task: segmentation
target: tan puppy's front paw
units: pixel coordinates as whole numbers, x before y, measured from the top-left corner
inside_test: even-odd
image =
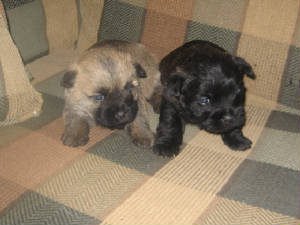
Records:
[[[89,141],[89,137],[86,135],[83,136],[72,133],[65,132],[61,137],[63,144],[72,147],[82,146],[85,145]]]
[[[132,137],[132,140],[135,145],[139,147],[150,148],[154,145],[154,134],[152,133],[150,133],[147,135],[136,137]]]

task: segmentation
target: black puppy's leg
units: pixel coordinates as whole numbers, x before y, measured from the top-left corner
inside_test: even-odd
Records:
[[[173,105],[168,102],[163,98],[160,110],[159,126],[158,124],[155,140],[154,147],[153,149],[155,153],[160,155],[169,157],[177,155],[179,153],[182,142],[184,130],[185,125],[184,122],[177,111],[173,106]]]
[[[223,134],[222,135],[223,142],[233,150],[238,150],[242,151],[246,150],[250,148],[252,143],[249,139],[244,136],[240,128],[237,128],[230,132]]]

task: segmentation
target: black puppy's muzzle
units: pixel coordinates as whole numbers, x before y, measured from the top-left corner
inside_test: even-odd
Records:
[[[211,113],[207,118],[207,119],[200,124],[201,128],[202,128],[209,132],[219,134],[227,132],[236,128],[239,127],[243,126],[245,122],[245,117],[244,110],[240,109],[236,110],[237,109],[233,109],[229,108],[231,109],[222,109]]]
[[[230,126],[231,123],[232,125],[233,121],[233,116],[231,115],[227,115],[227,114],[223,116],[220,120],[224,127],[225,126]]]
[[[211,118],[213,119],[211,120],[219,121],[221,124],[226,125],[230,125],[232,123],[235,116],[234,110],[230,108],[231,109],[220,109],[213,113],[212,114]]]

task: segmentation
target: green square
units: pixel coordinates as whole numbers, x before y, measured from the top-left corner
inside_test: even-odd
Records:
[[[145,9],[134,5],[118,1],[112,0],[108,0],[104,2],[104,6],[98,38],[99,41],[106,40],[110,40],[112,39],[117,40],[121,40],[133,42],[139,42],[141,35],[144,22]]]
[[[21,224],[25,225],[40,224],[48,225],[61,224],[69,225],[92,224],[99,224],[102,222],[100,220],[92,216],[87,215],[63,204],[55,201],[33,191],[27,191],[9,207],[5,209],[5,214],[2,214],[0,218],[0,224]]]
[[[46,35],[46,23],[41,1],[40,0],[36,0],[22,5],[18,5],[18,7],[13,8],[6,11],[9,24],[9,28],[13,39],[19,51],[24,63],[30,62],[37,58],[42,56],[48,54],[48,43]]]

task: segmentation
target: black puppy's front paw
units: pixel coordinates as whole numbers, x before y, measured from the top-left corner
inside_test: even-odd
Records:
[[[247,138],[244,137],[239,139],[233,140],[232,140],[225,142],[223,138],[223,140],[225,144],[233,150],[244,151],[250,148],[251,148],[251,146],[252,142]]]
[[[185,124],[177,110],[172,103],[168,102],[167,100],[163,98],[161,105],[159,123],[157,128],[156,133],[153,150],[158,155],[166,157],[173,157],[179,154],[180,150],[180,147],[182,143]]]
[[[222,137],[224,144],[225,144],[233,150],[242,151],[244,151],[250,148],[251,148],[251,146],[252,142],[242,134],[241,130],[237,129],[229,133],[223,134],[222,133]]]
[[[179,154],[180,150],[180,149],[178,145],[166,144],[155,144],[153,148],[154,153],[161,156],[166,157],[173,157]]]

